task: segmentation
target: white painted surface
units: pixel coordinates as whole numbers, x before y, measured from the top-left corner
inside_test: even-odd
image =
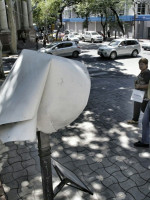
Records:
[[[3,142],[23,140],[30,140],[32,141],[36,139],[36,129],[45,133],[49,134],[68,125],[78,117],[85,107],[89,98],[90,88],[90,80],[88,72],[85,65],[80,62],[60,57],[29,50],[23,50],[21,54],[15,63],[12,70],[1,88],[0,95],[0,138]]]

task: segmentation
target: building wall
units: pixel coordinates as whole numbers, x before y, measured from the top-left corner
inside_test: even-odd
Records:
[[[26,34],[27,40],[31,41],[35,41],[35,32],[33,28],[33,20],[32,13],[31,0],[16,0],[14,4],[14,17],[16,25],[17,36],[18,40],[21,40],[21,33],[24,31]],[[8,8],[6,0],[1,0],[0,3],[0,39],[2,43],[3,47],[3,51],[6,50],[8,50],[9,52],[10,46],[10,41],[11,43],[10,36],[10,29],[8,21],[12,20],[8,18]]]
[[[134,16],[137,17],[139,16],[136,14],[138,11],[138,4],[133,5],[129,7],[129,6],[126,0],[125,2],[124,13],[125,16],[132,16],[133,21],[132,19],[130,22],[130,20],[124,21],[125,31],[125,36],[129,38],[134,37]],[[150,21],[144,21],[140,20],[142,21],[135,21],[135,37],[139,39],[142,38],[150,38]],[[103,30],[100,21],[96,20],[95,21],[89,22],[88,30],[90,31],[92,30],[100,32],[100,31],[103,32]],[[79,21],[77,17],[77,21],[75,22],[75,18],[73,22],[65,22],[70,29],[74,29],[71,31],[75,31],[73,24],[74,23],[76,23],[76,25],[75,26],[77,31],[80,32],[84,32],[83,28],[82,27],[82,22],[77,22]],[[116,29],[113,25],[113,27],[107,27],[107,29],[110,29],[111,35],[123,36],[122,35],[120,28],[119,30],[119,25]],[[145,10],[145,14],[150,14],[150,5],[146,4]],[[71,13],[70,17],[71,16],[75,17],[72,10]],[[64,20],[66,16],[68,16],[69,15],[64,15]],[[67,18],[71,21],[71,17],[69,18]]]
[[[82,33],[83,25],[81,22],[77,22],[79,23],[76,23],[76,30],[78,33]]]

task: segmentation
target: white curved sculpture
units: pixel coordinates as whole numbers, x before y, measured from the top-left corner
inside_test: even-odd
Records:
[[[36,139],[36,131],[38,130],[48,134],[56,131],[59,129],[64,127],[69,124],[77,118],[86,106],[89,97],[90,89],[90,80],[88,72],[85,66],[80,62],[56,56],[49,55],[29,50],[23,50],[14,65],[9,75],[2,86],[0,92],[0,138],[3,142],[28,140],[32,141]]]

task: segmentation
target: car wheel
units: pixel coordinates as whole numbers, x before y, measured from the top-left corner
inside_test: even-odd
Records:
[[[77,58],[79,56],[79,52],[78,51],[74,51],[72,55],[72,57]]]
[[[91,43],[94,43],[94,39],[91,39]]]
[[[135,49],[132,53],[132,57],[136,57],[138,55],[138,51],[136,50]]]
[[[112,52],[110,55],[111,60],[112,59],[115,59],[117,57],[117,53],[116,52]]]

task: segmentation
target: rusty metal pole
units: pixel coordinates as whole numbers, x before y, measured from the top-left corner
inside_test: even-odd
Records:
[[[52,177],[51,160],[51,150],[50,146],[49,135],[43,133],[39,131],[37,132],[38,142],[38,148],[40,160],[41,168],[42,182],[43,188],[43,192],[44,200],[53,200],[54,198],[53,190]]]

